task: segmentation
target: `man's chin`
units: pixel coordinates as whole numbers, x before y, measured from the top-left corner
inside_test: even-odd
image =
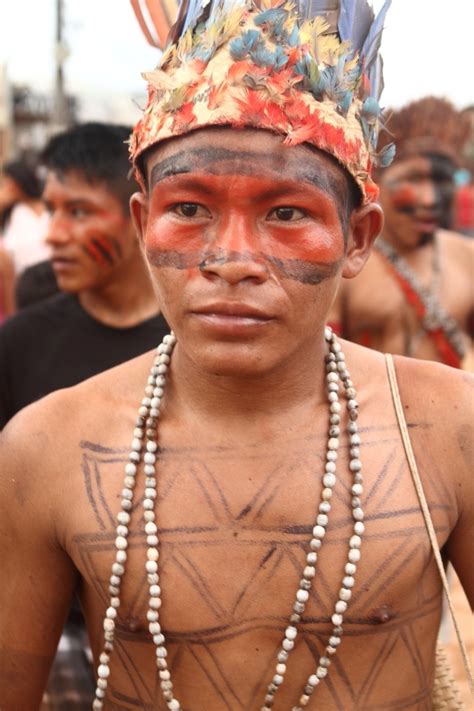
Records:
[[[225,343],[216,343],[211,346],[206,344],[191,346],[187,355],[193,363],[195,369],[203,374],[227,379],[246,380],[258,379],[270,374],[278,366],[279,362],[285,360],[285,354],[271,353],[269,348],[261,344],[255,344],[231,342]]]

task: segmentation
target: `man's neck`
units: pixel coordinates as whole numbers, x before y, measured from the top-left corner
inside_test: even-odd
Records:
[[[117,273],[114,279],[102,287],[81,292],[78,296],[80,304],[93,318],[102,323],[113,327],[122,328],[132,327],[158,314],[160,310],[151,282],[148,271],[140,256],[130,261],[121,273]]]
[[[401,257],[409,259],[411,255],[415,255],[423,251],[429,251],[433,244],[436,236],[435,233],[423,235],[420,235],[419,241],[409,244],[405,243],[388,230],[384,230],[381,236],[381,239],[393,248]]]
[[[206,429],[208,424],[232,437],[253,431],[257,435],[256,425],[271,429],[285,427],[290,429],[300,419],[314,418],[316,408],[326,406],[327,400],[325,385],[325,363],[326,347],[322,334],[314,338],[312,343],[299,348],[298,352],[270,372],[253,377],[241,377],[219,376],[202,370],[177,343],[172,359],[172,365],[166,388],[166,407],[167,415],[182,422],[188,420]]]

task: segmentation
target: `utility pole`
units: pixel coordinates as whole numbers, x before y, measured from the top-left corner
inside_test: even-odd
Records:
[[[71,122],[71,117],[67,97],[65,92],[64,69],[64,63],[68,56],[68,50],[64,40],[63,32],[64,28],[64,0],[56,0],[56,26],[55,49],[55,58],[56,64],[53,109],[51,120],[54,130],[61,130],[67,127]]]

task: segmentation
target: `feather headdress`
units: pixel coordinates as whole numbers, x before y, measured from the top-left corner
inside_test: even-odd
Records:
[[[388,111],[384,122],[388,130],[380,137],[379,148],[383,148],[387,141],[387,133],[397,144],[397,156],[401,158],[418,153],[431,153],[444,155],[448,157],[455,163],[462,162],[462,156],[464,148],[468,142],[474,140],[472,124],[466,111],[458,111],[452,103],[441,97],[428,96],[412,102],[397,111]]]
[[[375,199],[378,191],[370,176],[373,161],[385,163],[390,153],[388,148],[378,157],[375,152],[380,111],[378,102],[382,88],[381,59],[378,55],[384,18],[392,0],[386,0],[377,18],[365,0],[187,0],[183,0],[176,21],[171,30],[168,45],[156,70],[144,75],[149,85],[148,104],[132,135],[130,144],[131,156],[135,164],[144,151],[164,139],[207,126],[224,125],[267,129],[282,135],[289,146],[307,142],[331,154],[347,169],[359,185],[365,202]]]

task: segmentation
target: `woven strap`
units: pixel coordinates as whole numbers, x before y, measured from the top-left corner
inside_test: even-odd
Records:
[[[435,531],[415,459],[404,414],[397,381],[393,358],[390,354],[386,354],[385,358],[391,392],[394,405],[407,459],[422,512],[435,558],[442,581],[462,655],[467,677],[471,688],[471,693],[474,693],[474,680],[466,648],[463,641],[455,613],[440,551]]]

